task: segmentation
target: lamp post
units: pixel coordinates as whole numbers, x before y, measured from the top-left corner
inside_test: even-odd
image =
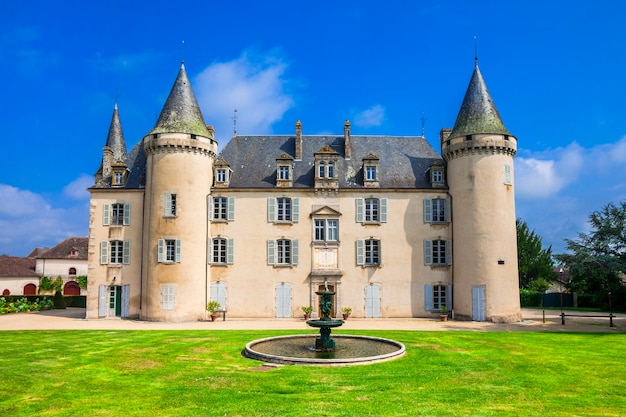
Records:
[[[559,291],[560,299],[560,306],[561,324],[564,325],[565,323],[564,319],[563,306],[563,295],[562,291],[563,291],[562,287],[563,281],[563,270],[562,266],[559,270],[559,274],[560,292]]]

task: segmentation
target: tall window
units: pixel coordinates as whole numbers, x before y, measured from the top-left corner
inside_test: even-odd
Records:
[[[327,167],[327,171],[328,175],[326,176],[329,178],[334,178],[334,167],[335,167],[333,162],[328,162]]]
[[[175,306],[175,285],[162,285],[162,306],[163,310],[173,310]]]
[[[234,220],[235,214],[235,197],[223,197],[220,196],[216,197],[212,197],[211,200],[212,209],[211,212],[212,220],[225,220],[230,221]]]
[[[167,217],[176,217],[177,213],[177,195],[175,194],[165,194],[164,197],[164,216]]]
[[[232,264],[234,260],[234,240],[218,237],[212,239],[211,243],[212,263],[217,264]]]
[[[115,203],[113,204],[103,204],[103,226],[116,225],[130,225],[130,203]]]
[[[442,306],[443,307],[452,307],[447,305],[447,286],[443,285],[433,285],[433,305],[434,309],[440,310]]]
[[[268,240],[267,252],[269,265],[296,265],[298,262],[298,240],[280,239],[276,240]]]
[[[121,185],[123,181],[123,173],[121,172],[115,172],[113,176],[113,185]]]
[[[334,219],[315,219],[314,222],[314,241],[338,241],[338,220]]]
[[[120,225],[124,224],[124,204],[113,204],[112,207],[112,213],[111,224],[114,225]]]
[[[370,266],[376,266],[380,265],[381,261],[381,253],[380,240],[376,239],[366,239],[362,240],[357,240],[357,265]]]
[[[291,221],[292,216],[291,203],[291,198],[277,198],[277,221]]]
[[[269,197],[267,200],[268,222],[299,222],[299,198],[280,197],[280,198]]]
[[[424,297],[425,295],[424,304],[425,310],[430,311],[435,310],[440,311],[445,306],[449,310],[453,309],[452,300],[452,286],[448,284],[439,283],[434,285],[426,284],[424,290]]]
[[[450,214],[450,207],[448,199],[443,199],[439,198],[435,199],[429,199],[427,197],[424,201],[424,221],[427,223],[445,223],[449,222]]]
[[[356,198],[356,221],[362,223],[383,223],[387,222],[387,198]]]
[[[176,239],[158,239],[158,262],[181,262],[181,241]]]
[[[278,169],[278,179],[281,180],[289,180],[290,178],[290,170],[288,166],[279,166]]]
[[[366,166],[365,169],[365,179],[368,181],[376,181],[377,179],[377,171],[375,166]]]
[[[424,240],[424,259],[426,265],[451,265],[451,242],[444,240]]]
[[[277,242],[277,263],[282,264],[291,264],[291,241],[284,239],[278,239]]]
[[[227,177],[226,174],[226,169],[217,169],[216,176],[216,182],[220,182],[221,183],[226,182]]]
[[[110,263],[115,264],[122,264],[123,262],[123,241],[111,241],[110,244]]]
[[[379,222],[379,200],[374,198],[365,199],[365,222]]]

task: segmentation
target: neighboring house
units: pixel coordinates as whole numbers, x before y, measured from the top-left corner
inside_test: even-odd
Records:
[[[355,317],[431,317],[446,307],[459,319],[510,322],[521,320],[518,283],[513,161],[518,141],[503,125],[477,64],[453,128],[440,130],[441,156],[423,136],[365,136],[353,134],[348,120],[343,125],[343,135],[303,135],[303,124],[297,120],[294,134],[234,136],[219,153],[212,126],[206,126],[183,64],[154,128],[128,153],[116,103],[100,166],[90,193],[88,318],[116,316],[158,321],[202,320],[208,300],[216,300],[234,317],[300,317],[302,306],[318,306],[317,291],[326,285],[335,292],[332,310],[337,315],[342,307],[351,306]]]
[[[55,279],[60,276],[63,281],[63,293],[67,295],[80,295],[80,288],[78,284],[77,277],[83,275],[87,275],[88,251],[88,246],[89,238],[85,237],[69,237],[60,243],[36,256],[36,266],[35,271],[41,276],[45,276],[51,279]]]
[[[36,261],[32,258],[24,258],[8,256],[0,256],[0,290],[2,295],[36,295],[39,284],[39,275],[35,270]]]

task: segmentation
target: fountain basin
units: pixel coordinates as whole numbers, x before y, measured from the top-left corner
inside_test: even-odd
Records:
[[[247,358],[273,363],[293,365],[324,366],[343,366],[369,364],[381,362],[399,358],[405,354],[405,347],[402,343],[388,339],[367,336],[345,335],[335,335],[338,347],[331,351],[316,352],[315,346],[317,335],[287,335],[256,340],[247,344],[243,353]]]
[[[327,320],[320,319],[316,320],[310,320],[306,321],[306,324],[312,327],[318,327],[316,328],[327,327],[332,328],[341,326],[345,323],[344,322],[343,320]]]

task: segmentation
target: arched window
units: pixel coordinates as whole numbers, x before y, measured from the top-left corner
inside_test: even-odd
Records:
[[[8,289],[4,289],[3,293],[1,294],[4,296],[9,296],[10,294],[10,290]]]
[[[23,295],[36,295],[37,291],[37,289],[36,285],[31,283],[32,284],[26,284],[24,287],[23,291]]]
[[[69,269],[69,275],[76,275],[76,268],[72,267],[70,268]]]

